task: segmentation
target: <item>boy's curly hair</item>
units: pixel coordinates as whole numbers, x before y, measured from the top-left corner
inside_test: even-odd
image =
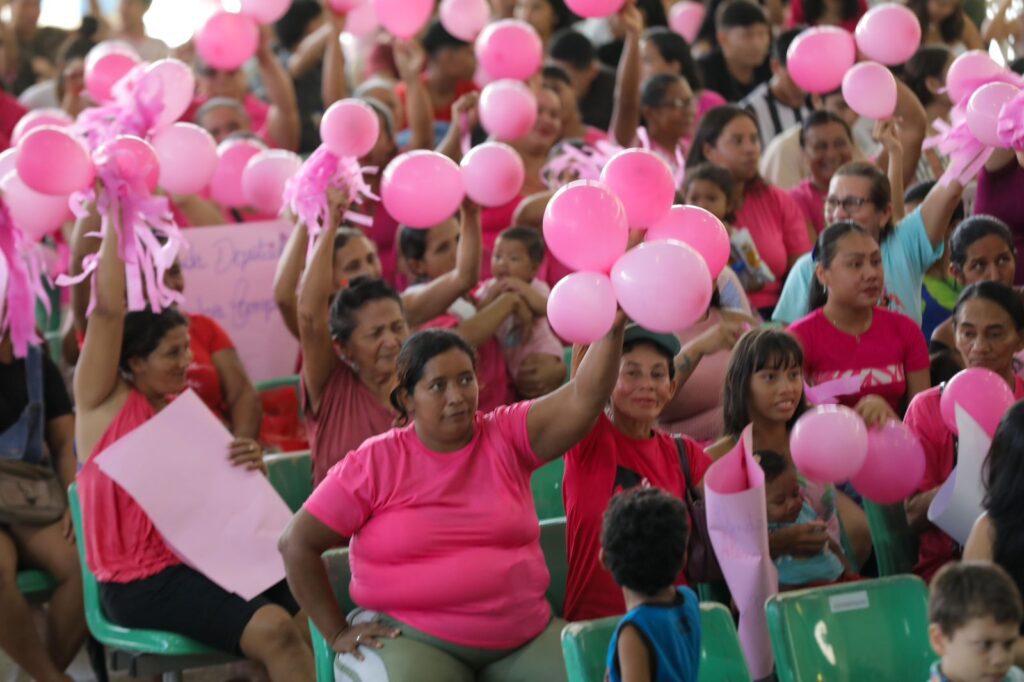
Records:
[[[613,496],[604,516],[601,538],[605,564],[618,585],[646,595],[653,595],[674,583],[684,564],[689,533],[689,521],[686,508],[682,501],[657,488],[636,488]]]

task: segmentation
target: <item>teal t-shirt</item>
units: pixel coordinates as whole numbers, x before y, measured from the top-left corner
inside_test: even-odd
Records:
[[[893,233],[880,245],[885,279],[885,288],[880,304],[891,310],[905,314],[920,325],[922,321],[922,307],[921,288],[925,273],[942,256],[944,244],[934,248],[930,241],[919,208],[898,223]],[[773,321],[791,324],[807,315],[810,284],[815,266],[810,254],[805,254],[798,259],[791,269],[772,317]]]

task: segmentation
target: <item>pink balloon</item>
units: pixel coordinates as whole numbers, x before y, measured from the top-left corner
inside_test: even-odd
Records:
[[[994,82],[985,85],[977,89],[969,98],[966,113],[967,126],[976,139],[986,145],[1000,148],[1004,146],[1000,140],[997,130],[999,116],[1003,106],[1019,94],[1021,89],[1008,83]]]
[[[66,127],[73,123],[73,119],[61,109],[49,108],[44,108],[29,111],[19,119],[11,134],[11,145],[16,146],[25,135],[34,128],[45,125],[61,128]]]
[[[379,27],[374,2],[359,2],[355,7],[346,12],[345,32],[356,37],[362,37],[370,35]]]
[[[993,436],[1004,414],[1015,401],[1014,395],[1004,379],[990,370],[982,368],[969,368],[958,373],[944,385],[941,397],[940,411],[944,424],[955,434],[959,433],[955,417],[955,406],[958,405],[981,426],[989,436]]]
[[[516,19],[504,19],[487,25],[476,39],[475,50],[478,61],[488,74],[497,79],[527,80],[537,72],[542,64],[543,54],[542,42],[536,30],[527,22]]]
[[[400,39],[408,39],[414,37],[425,26],[433,11],[434,7],[433,0],[375,0],[374,4],[378,21],[385,30]]]
[[[1005,81],[1009,80],[1007,71],[995,62],[986,52],[979,50],[972,50],[962,54],[954,60],[947,72],[946,85],[950,99],[955,104],[965,100],[976,90],[985,84],[996,81]]]
[[[178,123],[160,131],[152,137],[152,145],[159,161],[159,185],[169,193],[185,195],[198,193],[209,185],[217,166],[217,146],[212,136],[204,129],[192,123]]]
[[[675,197],[676,187],[672,171],[661,157],[651,151],[640,149],[626,149],[615,154],[607,163],[601,173],[600,178],[621,200],[625,209],[629,227],[646,229],[652,226],[667,214]]]
[[[245,15],[220,11],[211,16],[195,34],[194,39],[197,52],[204,62],[215,69],[231,71],[239,68],[255,55],[259,42],[259,27],[252,17]]]
[[[298,172],[302,164],[301,158],[292,151],[273,149],[262,151],[248,161],[242,175],[242,188],[247,204],[263,214],[274,215],[279,213],[283,204],[282,196],[285,188],[285,183]]]
[[[617,307],[615,295],[610,279],[604,273],[586,272],[573,272],[561,279],[552,290],[548,299],[547,314],[552,330],[560,337],[570,343],[588,344],[597,341],[606,335],[613,325]]]
[[[887,68],[875,62],[862,62],[852,67],[842,79],[842,90],[843,98],[858,115],[875,120],[884,120],[890,118],[895,111],[897,102],[897,87],[895,78]]]
[[[669,14],[669,25],[671,29],[682,36],[691,44],[695,41],[705,17],[705,10],[702,4],[687,0],[675,3],[671,8]]]
[[[112,88],[119,80],[141,62],[134,49],[126,43],[119,41],[105,41],[92,48],[86,57],[85,64],[85,88],[92,99],[99,103],[104,103],[112,99]]]
[[[12,147],[0,153],[0,179],[6,176],[9,171],[16,170],[17,149]]]
[[[625,0],[566,0],[566,4],[571,11],[577,15],[584,18],[602,18],[611,16],[619,12],[625,3]]]
[[[17,160],[18,174],[28,187],[40,193],[57,196],[66,196],[90,186],[95,176],[95,170],[87,149],[83,143],[63,129],[44,125],[32,130],[19,142]]]
[[[886,3],[872,7],[861,18],[856,26],[855,37],[858,48],[867,58],[888,66],[901,65],[912,57],[921,43],[921,29],[919,21],[913,11],[903,5],[894,3]]]
[[[535,124],[538,110],[536,96],[530,88],[521,82],[509,79],[490,82],[482,90],[479,101],[480,122],[485,131],[501,141],[513,141],[522,137],[531,131]]]
[[[29,189],[16,172],[8,172],[0,181],[0,188],[14,224],[32,242],[36,242],[61,227],[64,222],[72,218],[68,196],[59,196],[42,194]]]
[[[856,47],[852,35],[844,29],[832,26],[819,26],[803,30],[791,44],[787,53],[787,68],[791,77],[798,86],[809,93],[822,94],[831,92],[839,88],[845,74],[856,61]]]
[[[462,177],[466,193],[473,202],[485,207],[503,206],[519,195],[524,183],[525,171],[523,161],[517,152],[509,146],[500,142],[486,142],[471,149],[464,157],[461,163]]]
[[[924,475],[926,463],[924,450],[918,438],[900,421],[888,421],[881,428],[869,429],[867,454],[863,465],[858,473],[851,478],[851,483],[858,492],[871,501],[885,505],[900,502],[916,491]]]
[[[448,157],[433,151],[419,150],[401,154],[388,164],[384,171],[381,182],[381,196],[385,209],[400,223],[409,227],[423,229],[431,228],[452,217],[464,199],[463,183],[459,167]]]
[[[327,0],[326,4],[333,12],[340,14],[347,14],[353,11],[355,8],[370,4],[372,3],[366,3],[365,0]],[[348,26],[348,22],[346,20],[346,27]]]
[[[222,142],[217,149],[218,160],[216,168],[210,182],[210,189],[211,197],[222,206],[229,208],[239,208],[247,205],[247,201],[242,188],[242,179],[244,170],[249,160],[266,148],[262,143],[249,139],[235,139]]]
[[[812,481],[823,483],[839,483],[847,480],[860,471],[867,457],[868,443],[868,434],[866,426],[860,416],[850,408],[839,405],[820,405],[804,413],[797,421],[791,432],[790,440],[791,454],[798,471]]]
[[[627,252],[615,263],[611,273],[612,284],[621,307],[633,321],[652,331],[668,333],[688,328],[706,313],[712,297],[713,283],[706,264],[700,254],[686,244],[670,240],[643,243]]]
[[[379,136],[379,118],[375,111],[366,103],[358,99],[350,98],[336,102],[329,107],[321,119],[320,133],[323,143],[334,155],[341,156],[362,157],[373,149]]]
[[[728,232],[720,220],[703,208],[690,205],[674,205],[664,217],[647,230],[644,241],[654,241],[672,239],[688,244],[703,257],[712,278],[716,278],[728,262],[731,250],[731,244]]]
[[[291,4],[291,0],[240,0],[240,7],[242,14],[249,15],[261,24],[267,25],[274,23],[283,17]]]
[[[184,63],[176,59],[161,59],[148,66],[141,87],[152,87],[159,90],[162,94],[163,107],[158,115],[155,126],[157,129],[165,127],[179,120],[191,104],[195,91],[195,80],[191,69]]]
[[[625,251],[628,240],[628,225],[624,207],[618,197],[602,183],[589,180],[577,180],[559,189],[548,203],[543,218],[543,234],[547,247],[555,257],[571,269],[608,272]]]
[[[490,7],[485,0],[441,0],[439,12],[441,24],[451,35],[468,42],[472,42],[488,23],[490,19]]]
[[[156,190],[160,172],[160,164],[152,145],[139,137],[128,135],[121,135],[99,147],[95,153],[96,164],[100,167],[108,166],[115,168],[118,174],[127,181],[143,183],[151,193]]]

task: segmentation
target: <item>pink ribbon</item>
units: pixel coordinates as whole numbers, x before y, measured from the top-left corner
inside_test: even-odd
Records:
[[[1021,92],[1003,106],[1000,112],[997,125],[997,133],[1001,142],[1005,147],[1019,151],[1024,151],[1024,92]]]
[[[31,247],[15,227],[5,203],[0,199],[0,255],[6,263],[7,274],[6,290],[0,292],[4,297],[4,305],[0,313],[0,337],[9,331],[16,358],[26,357],[29,346],[40,343],[35,324],[35,299],[42,292],[41,298],[49,308],[48,299],[42,289],[42,274],[41,260],[28,254]],[[40,277],[34,284],[33,277]]]
[[[963,103],[953,107],[949,123],[937,118],[933,124],[939,134],[925,139],[922,149],[936,148],[950,160],[949,166],[938,182],[945,186],[956,180],[964,187],[979,174],[994,150],[978,140],[968,128]]]

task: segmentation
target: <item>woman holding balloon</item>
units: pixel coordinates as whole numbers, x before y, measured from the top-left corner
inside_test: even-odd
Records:
[[[644,31],[640,46],[641,64],[641,78],[644,83],[653,76],[664,74],[681,76],[687,81],[696,99],[696,111],[695,124],[698,124],[702,116],[710,109],[726,104],[726,100],[720,95],[710,90],[704,89],[700,75],[686,39],[677,33],[664,27],[652,27]]]
[[[822,234],[815,249],[816,269],[809,302],[811,313],[790,326],[790,330],[801,342],[804,352],[804,369],[811,385],[847,378],[861,379],[856,391],[838,397],[840,402],[855,409],[870,427],[895,419],[914,396],[930,386],[929,359],[925,342],[917,325],[906,316],[877,307],[885,282],[881,253],[877,241],[863,228],[851,221],[831,224]]]
[[[777,329],[765,328],[746,333],[736,345],[727,370],[723,393],[725,436],[706,451],[714,460],[722,457],[735,447],[748,424],[752,425],[754,451],[773,450],[791,459],[790,436],[797,419],[809,409],[804,392],[804,355],[799,343],[791,334]],[[854,551],[851,560],[860,566],[871,554],[870,532],[864,512],[848,497],[831,486],[810,482],[798,472],[802,496],[809,501],[821,521],[781,529],[769,535],[769,548],[772,557],[787,555],[805,557],[819,554],[829,537],[839,542],[844,531]]]
[[[964,396],[966,409],[973,414],[984,412],[996,419],[1010,401],[1024,399],[1024,382],[1015,372],[1015,354],[1024,349],[1024,304],[1012,289],[998,282],[985,281],[970,285],[961,293],[952,317],[956,349],[968,369],[981,369],[994,374],[993,379],[1004,383],[1005,391],[985,390]],[[944,419],[941,408],[945,388],[952,389],[952,382],[923,391],[910,404],[904,422],[919,439],[925,451],[926,459],[925,475],[916,493],[906,501],[907,521],[920,535],[919,557],[914,572],[928,580],[945,563],[956,558],[956,546],[951,538],[928,521],[927,511],[939,488],[951,474],[956,463],[956,436],[951,424]]]

